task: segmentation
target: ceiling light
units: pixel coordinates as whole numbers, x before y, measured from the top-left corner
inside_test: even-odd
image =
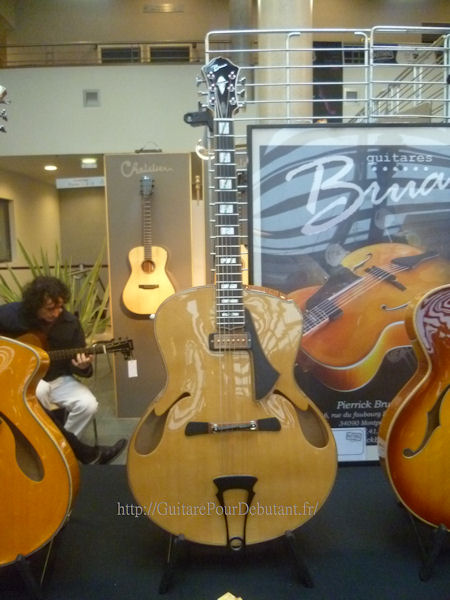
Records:
[[[91,158],[87,157],[81,159],[81,168],[86,168],[84,169],[93,168],[97,168],[97,159],[95,158]]]
[[[44,166],[44,170],[49,171],[56,171],[58,167],[57,166],[52,164],[49,164]]]

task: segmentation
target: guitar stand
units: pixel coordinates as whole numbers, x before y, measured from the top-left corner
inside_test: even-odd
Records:
[[[43,587],[45,578],[51,570],[53,566],[53,562],[50,558],[55,555],[52,552],[58,542],[59,534],[50,540],[46,546],[31,556],[35,557],[38,553],[45,552],[40,570],[39,576],[37,578],[31,566],[29,558],[25,557],[22,555],[18,555],[13,565],[17,570],[24,584],[29,595],[32,600],[44,600]]]
[[[419,571],[419,578],[423,581],[428,581],[431,577],[434,566],[440,552],[445,539],[449,532],[447,531],[446,527],[442,524],[432,531],[431,540],[432,541],[431,545],[427,548],[417,526],[416,519],[408,510],[407,512],[417,539],[422,559],[422,565]]]
[[[174,536],[170,533],[169,543],[166,561],[158,590],[159,594],[163,594],[167,592],[172,583],[174,571],[179,554],[179,550],[181,543],[185,540],[184,535]]]
[[[159,594],[165,594],[171,586],[176,565],[179,555],[181,545],[185,540],[183,535],[174,536],[170,534],[167,556],[158,590]],[[299,580],[303,583],[304,586],[310,588],[314,587],[313,580],[304,560],[297,543],[294,533],[291,531],[286,531],[284,535],[284,539],[291,555],[294,561]]]
[[[50,556],[53,545],[53,538],[47,546],[42,567],[41,570],[39,579],[37,579],[32,569],[28,558],[27,558],[22,555],[18,555],[13,565],[15,566],[30,596],[34,600],[43,600],[44,596],[43,597],[42,587],[49,563]]]
[[[298,572],[298,577],[305,587],[312,588],[314,587],[314,583],[310,573],[308,569],[301,553],[294,534],[292,531],[285,531],[285,539],[291,552],[296,568]]]
[[[38,583],[32,570],[28,559],[20,555],[16,558],[16,562],[14,564],[21,577],[30,596],[34,600],[43,600],[43,597],[40,582]]]

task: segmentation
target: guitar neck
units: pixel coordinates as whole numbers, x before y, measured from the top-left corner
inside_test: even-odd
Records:
[[[243,301],[243,287],[240,242],[240,230],[237,190],[237,181],[234,146],[233,125],[231,119],[217,120],[215,128],[216,145],[215,160],[216,200],[214,204],[215,212],[215,263],[216,285],[216,324],[219,330],[231,330],[245,327],[245,315]]]
[[[152,260],[152,232],[151,209],[151,202],[150,197],[144,195],[142,208],[143,214],[143,236],[144,256],[144,260]]]
[[[153,179],[149,176],[143,176],[141,178],[140,189],[142,201],[142,211],[143,233],[144,260],[152,260],[152,230],[151,207],[151,197],[153,186]]]
[[[107,352],[111,352],[104,344],[94,345],[95,346],[84,347],[65,349],[51,350],[47,352],[49,356],[52,361],[72,358],[81,353],[89,355],[90,354],[98,354]]]

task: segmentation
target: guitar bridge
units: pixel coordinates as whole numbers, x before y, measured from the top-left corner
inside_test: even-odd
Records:
[[[159,287],[159,285],[157,284],[140,284],[138,287],[141,289],[155,289]]]
[[[227,350],[247,350],[251,348],[251,337],[249,332],[241,332],[237,333],[214,333],[209,335],[209,349],[214,351]]]

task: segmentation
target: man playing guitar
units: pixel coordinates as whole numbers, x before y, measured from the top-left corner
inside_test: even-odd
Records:
[[[79,381],[78,377],[89,377],[93,374],[92,357],[81,352],[70,358],[52,361],[43,379],[39,381],[36,390],[36,397],[64,434],[78,459],[84,463],[106,464],[110,462],[122,452],[126,445],[126,440],[122,439],[110,446],[90,446],[83,443],[78,438],[97,410],[98,406],[97,400],[88,387]],[[48,351],[64,349],[85,347],[85,335],[77,317],[65,309],[64,305],[70,299],[70,293],[66,285],[56,277],[40,276],[24,287],[22,302],[14,302],[0,306],[0,332],[9,337],[19,337],[31,332],[41,340],[46,340],[43,344]],[[68,414],[63,424],[52,413],[52,405],[63,409]]]

